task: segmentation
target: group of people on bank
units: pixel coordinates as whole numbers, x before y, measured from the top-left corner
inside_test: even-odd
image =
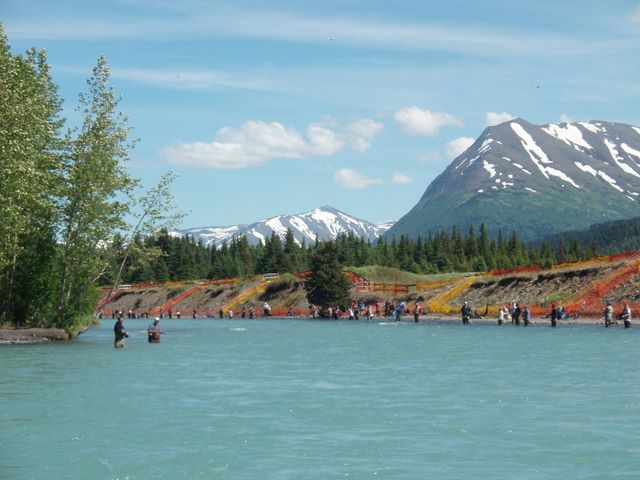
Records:
[[[498,324],[501,325],[508,322],[518,326],[522,324],[525,326],[529,325],[531,321],[531,313],[527,305],[521,306],[515,302],[512,305],[500,307],[498,313]]]
[[[412,307],[404,301],[395,304],[390,301],[382,302],[378,300],[375,303],[365,304],[364,301],[354,302],[346,308],[342,308],[339,306],[332,306],[322,309],[317,306],[309,305],[309,317],[314,318],[322,318],[341,319],[358,320],[362,318],[369,320],[376,318],[383,318],[397,321],[401,321],[404,314],[412,314],[415,322],[419,322],[419,317],[425,308],[417,301]]]
[[[510,323],[517,326],[521,325],[528,326],[531,322],[531,312],[527,306],[521,306],[515,302],[512,305],[500,307],[497,314],[497,322],[499,326],[505,323]],[[624,328],[630,328],[631,324],[631,309],[629,304],[625,303],[623,308],[619,315],[615,316],[612,302],[608,301],[603,313],[604,322],[605,328],[617,322],[616,319],[622,320],[624,324]],[[557,327],[560,320],[569,318],[569,315],[563,306],[552,305],[549,315],[551,327]],[[472,317],[477,317],[477,313],[470,307],[466,300],[460,310],[463,325],[470,323]]]

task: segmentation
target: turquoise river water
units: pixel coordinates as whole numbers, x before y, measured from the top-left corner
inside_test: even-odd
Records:
[[[122,351],[113,348],[112,320],[106,320],[71,343],[0,347],[0,479],[120,479],[410,479],[640,479],[640,330],[592,326],[552,328],[424,323],[419,324],[354,321],[270,320],[166,320],[161,323],[166,332],[160,344],[147,344],[144,331],[149,321],[124,320],[131,337]]]

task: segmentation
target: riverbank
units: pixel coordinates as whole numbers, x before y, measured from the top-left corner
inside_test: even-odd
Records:
[[[66,341],[70,339],[70,335],[65,330],[57,328],[2,328],[0,331],[0,345],[5,344],[36,344],[62,341]]]

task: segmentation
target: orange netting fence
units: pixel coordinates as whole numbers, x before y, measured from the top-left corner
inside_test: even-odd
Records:
[[[608,274],[588,284],[584,289],[556,303],[563,305],[569,314],[581,316],[601,316],[606,300],[606,295],[625,283],[640,272],[640,254],[636,252],[614,255],[605,258],[612,261],[627,260],[620,266]],[[545,315],[549,313],[552,307],[551,302],[532,306],[531,310],[533,315]],[[613,308],[621,310],[623,302],[619,301]],[[628,302],[635,309],[640,303],[636,302]]]
[[[640,272],[640,263],[639,259],[635,259],[625,264],[604,277],[599,279],[591,284],[578,295],[566,302],[566,307],[569,312],[573,312],[584,315],[598,316],[602,313],[606,299],[606,295],[625,283]],[[614,305],[614,309],[622,309],[622,300],[618,305]]]
[[[188,289],[176,296],[170,299],[162,305],[158,307],[151,309],[150,313],[155,316],[160,314],[161,309],[165,311],[171,309],[176,305],[190,297],[201,290],[201,286],[197,285]]]
[[[499,276],[513,274],[522,273],[537,272],[543,269],[542,267],[537,265],[532,265],[530,266],[526,266],[520,267],[513,269],[495,269],[488,272],[489,275],[494,276]]]

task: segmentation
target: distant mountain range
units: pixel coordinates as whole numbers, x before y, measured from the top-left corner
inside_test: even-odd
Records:
[[[179,230],[171,234],[184,236],[188,235],[194,237],[196,241],[202,240],[206,246],[212,245],[219,246],[224,242],[228,242],[233,238],[244,236],[252,246],[263,241],[274,233],[284,240],[287,229],[291,229],[295,239],[300,245],[304,241],[308,246],[317,240],[334,240],[340,234],[347,234],[351,233],[358,237],[373,242],[391,227],[393,221],[376,224],[356,218],[329,206],[324,206],[305,213],[277,216],[261,221],[246,225],[238,225],[214,227],[204,227]]]
[[[538,126],[519,118],[486,129],[471,147],[453,161],[428,187],[419,202],[384,235],[387,239],[405,234],[413,237],[426,236],[429,231],[450,230],[455,224],[465,228],[483,223],[494,233],[501,229],[508,235],[515,229],[525,241],[564,231],[587,228],[592,224],[640,216],[640,128],[624,124],[599,121],[553,124]]]

